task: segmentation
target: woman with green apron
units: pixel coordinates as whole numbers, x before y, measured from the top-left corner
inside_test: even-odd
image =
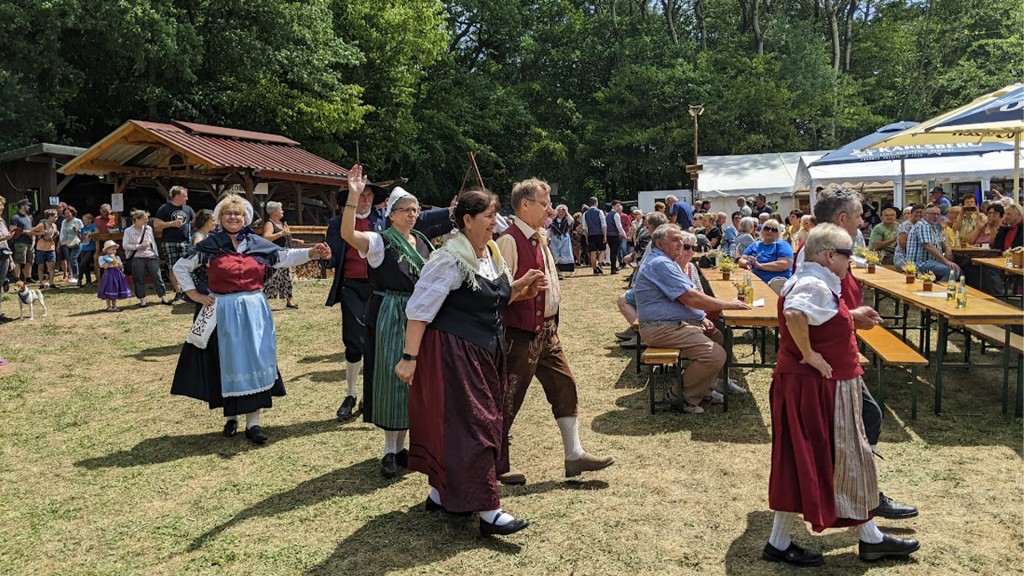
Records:
[[[381,465],[381,474],[389,479],[398,475],[398,466],[407,467],[408,451],[405,447],[408,426],[408,386],[395,375],[394,368],[401,359],[405,341],[406,305],[432,248],[428,239],[414,228],[420,211],[418,199],[398,186],[388,198],[385,215],[391,226],[380,232],[356,230],[355,209],[344,210],[341,226],[341,236],[365,258],[369,266],[369,278],[373,294],[368,302],[364,322],[369,333],[364,360],[364,378],[372,380],[372,396],[364,399],[364,418],[385,432],[385,453]],[[356,205],[366,181],[359,166],[349,173],[349,195],[346,205]]]

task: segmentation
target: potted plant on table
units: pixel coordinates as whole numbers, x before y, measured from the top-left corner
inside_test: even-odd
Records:
[[[936,278],[934,274],[929,272],[919,273],[916,277],[922,281],[922,287],[923,291],[929,292],[932,290],[933,284]]]
[[[1018,247],[1005,250],[1003,253],[1007,266],[1011,266],[1016,268],[1020,268],[1024,267],[1024,248]]]
[[[872,274],[876,273],[876,266],[881,263],[881,258],[877,252],[871,251],[870,250],[865,253],[864,257],[866,261],[867,265],[867,273]]]
[[[903,267],[903,271],[906,277],[906,284],[914,284],[915,280],[917,269],[915,264],[908,264]]]
[[[736,264],[729,258],[723,258],[725,257],[719,259],[718,264],[718,269],[722,274],[722,279],[726,281],[730,280],[731,272],[736,269]]]

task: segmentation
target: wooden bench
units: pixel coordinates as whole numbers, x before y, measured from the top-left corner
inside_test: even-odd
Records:
[[[1006,345],[1006,331],[1004,327],[989,325],[964,325],[966,339],[965,346],[965,361],[969,363],[970,339],[972,335],[980,339],[981,345],[981,352],[984,353],[986,344],[1001,349]],[[1024,336],[1011,332],[1009,342],[1009,351],[1018,356],[1017,371],[1017,380],[1018,384],[1017,397],[1018,406],[1015,410],[1019,412],[1021,399],[1024,394],[1021,381],[1021,360],[1024,355]],[[1008,367],[1009,359],[1005,358],[1007,366],[1004,370],[1002,409],[1004,414],[1007,413],[1009,389]]]
[[[917,367],[928,365],[928,360],[921,355],[917,350],[893,333],[881,326],[876,326],[870,329],[857,329],[857,336],[866,348],[872,352],[874,359],[873,366],[876,372],[878,401],[880,407],[884,407],[884,383],[882,377],[881,364],[910,367],[912,387],[912,419],[916,419],[917,411]]]
[[[649,392],[650,413],[653,415],[656,411],[655,407],[657,403],[655,384],[654,380],[655,370],[660,368],[661,372],[667,374],[676,374],[672,369],[679,367],[681,355],[679,349],[663,348],[646,348],[641,354],[641,365],[649,367],[650,371],[646,385]]]

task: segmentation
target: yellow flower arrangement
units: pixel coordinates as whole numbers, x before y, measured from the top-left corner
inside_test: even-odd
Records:
[[[903,268],[904,274],[911,276],[915,276],[917,272],[916,264],[906,264]]]
[[[731,258],[719,258],[717,266],[719,271],[724,272],[730,272],[738,268]]]
[[[931,283],[935,281],[936,277],[933,273],[927,272],[923,272],[925,273],[920,273],[915,277],[925,283]]]
[[[871,251],[869,250],[865,252],[864,257],[867,264],[871,266],[876,266],[881,263],[881,258],[877,252]]]

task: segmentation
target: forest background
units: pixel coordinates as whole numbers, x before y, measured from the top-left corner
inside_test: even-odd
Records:
[[[534,174],[559,184],[562,200],[572,206],[588,196],[630,198],[638,190],[688,187],[684,166],[693,160],[693,123],[687,105],[705,104],[700,121],[701,155],[760,153],[833,148],[895,120],[921,120],[1024,77],[1024,3],[1017,0],[466,0],[4,0],[0,2],[0,151],[43,141],[88,147],[127,119],[186,120],[287,135],[314,152],[345,166],[360,158],[373,178],[409,177],[409,187],[427,202],[445,203],[464,180],[467,150],[475,151],[486,183],[495,190],[507,190],[511,181]]]

